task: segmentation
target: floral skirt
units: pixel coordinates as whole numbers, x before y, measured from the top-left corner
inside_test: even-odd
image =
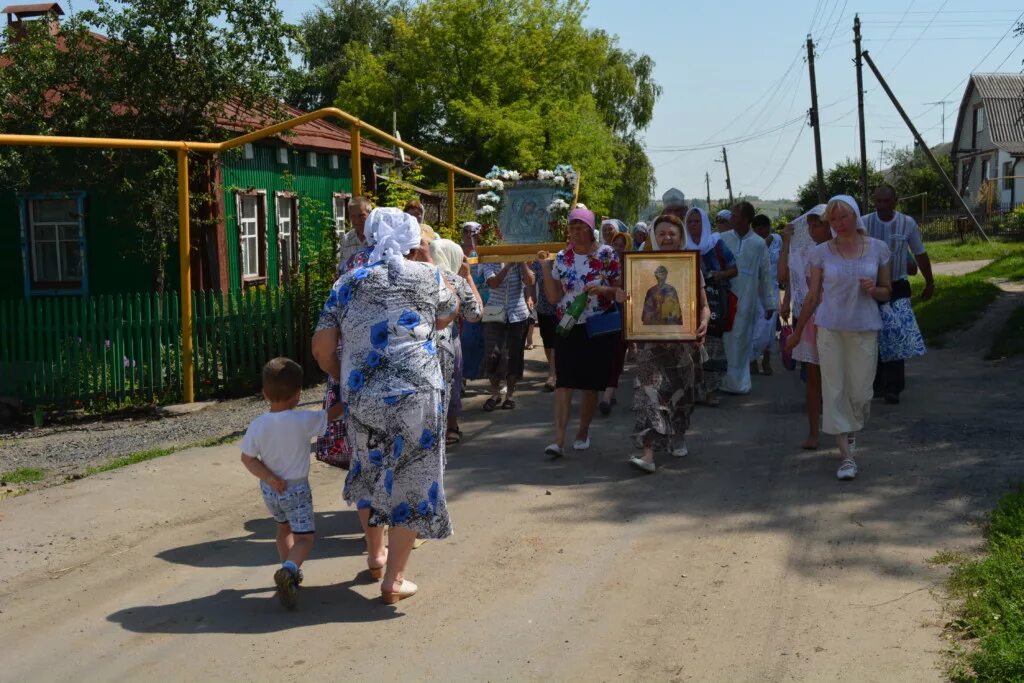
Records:
[[[696,396],[696,383],[692,344],[679,343],[669,344],[648,343],[640,346],[637,355],[638,374],[633,409],[636,415],[633,436],[636,447],[649,446],[656,450],[669,450],[681,444],[688,427]]]

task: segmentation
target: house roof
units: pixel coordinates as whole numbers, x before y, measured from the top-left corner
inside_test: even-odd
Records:
[[[1016,73],[979,73],[972,74],[962,100],[955,130],[959,133],[967,120],[967,107],[973,93],[976,89],[986,111],[986,120],[993,145],[1011,154],[1024,155],[1024,74]]]
[[[22,4],[6,6],[1,13],[24,15],[38,15],[50,12],[54,12],[59,15],[65,14],[58,3],[37,3],[35,4]]]

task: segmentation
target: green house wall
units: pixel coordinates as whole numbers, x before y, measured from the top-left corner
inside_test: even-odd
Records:
[[[316,152],[317,164],[315,168],[308,164],[309,150],[289,148],[287,165],[280,163],[277,156],[280,145],[254,144],[252,159],[245,159],[243,150],[234,150],[221,158],[228,270],[230,287],[233,291],[241,289],[239,235],[236,199],[238,191],[262,190],[266,192],[266,218],[267,286],[274,287],[279,286],[277,235],[277,220],[274,201],[275,192],[294,192],[298,197],[299,240],[301,253],[300,263],[322,244],[325,235],[306,219],[311,211],[310,201],[316,202],[327,215],[333,217],[333,195],[340,192],[350,193],[352,189],[350,159],[347,155],[338,154],[338,169],[330,169],[330,153]]]

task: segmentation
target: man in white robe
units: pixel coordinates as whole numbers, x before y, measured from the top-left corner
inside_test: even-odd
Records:
[[[779,303],[774,299],[768,248],[764,240],[750,229],[755,213],[754,207],[748,202],[741,202],[732,208],[730,221],[733,229],[722,234],[721,240],[732,252],[737,262],[738,274],[731,282],[731,290],[737,297],[737,312],[732,330],[722,335],[728,366],[727,372],[721,384],[721,390],[733,394],[747,394],[751,388],[750,368],[752,341],[756,322],[762,306],[765,318],[772,318]]]

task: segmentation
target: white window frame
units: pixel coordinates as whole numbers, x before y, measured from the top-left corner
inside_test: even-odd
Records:
[[[289,151],[287,146],[282,146],[278,148],[277,155],[277,160],[279,164],[287,165],[289,162]]]
[[[348,202],[352,195],[342,192],[335,192],[332,196],[332,209],[335,226],[335,234],[340,249],[340,242],[347,229]],[[339,215],[339,202],[341,207],[341,211]]]
[[[25,261],[25,284],[26,294],[50,292],[75,293],[84,293],[87,285],[86,254],[84,216],[84,193],[23,195]],[[50,201],[71,202],[75,207],[73,217],[67,220],[45,221],[36,219],[37,203]],[[57,278],[44,280],[39,277],[39,248],[43,245],[51,245],[56,254]],[[74,278],[66,277],[66,270],[72,265],[65,262],[65,245],[69,244],[77,245],[79,276]],[[39,234],[42,228],[53,228],[52,238],[44,238]],[[72,227],[74,231],[70,237],[65,236],[64,231]]]
[[[254,159],[254,147],[252,143],[247,143],[243,145],[243,156],[245,160],[250,160]]]
[[[300,235],[298,198],[293,192],[275,192],[275,221],[278,250],[278,268],[279,282],[284,283],[289,280],[292,272],[297,270],[300,264],[301,254],[299,240]],[[282,208],[290,209],[290,214],[285,221],[282,213]],[[288,252],[287,264],[292,267],[286,267],[285,248]],[[287,231],[283,228],[287,224]]]
[[[267,260],[266,227],[266,190],[257,190],[253,192],[240,192],[236,194],[236,220],[238,228],[239,270],[239,276],[243,284],[258,283],[266,280]],[[255,217],[251,219],[243,218],[243,203],[248,199],[252,199],[256,208]],[[253,247],[257,248],[256,261],[256,273],[250,272],[248,254]]]
[[[317,168],[317,153],[314,151],[308,151],[307,154],[307,164],[309,168]]]

